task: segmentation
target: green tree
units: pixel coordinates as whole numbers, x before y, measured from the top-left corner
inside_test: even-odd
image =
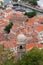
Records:
[[[24,15],[28,16],[30,18],[34,17],[36,15],[36,11],[32,11],[34,12],[26,12]]]
[[[1,1],[0,2],[0,3],[3,7],[3,2]]]
[[[29,2],[31,4],[36,6],[37,4],[37,0],[21,0],[24,2]]]
[[[13,54],[13,52],[8,49],[3,46],[5,45],[0,45],[0,65],[14,65],[15,63],[14,62],[14,58],[15,58]]]
[[[37,0],[29,0],[29,3],[33,5],[37,5]]]
[[[13,24],[14,23],[8,23],[10,24],[6,26],[4,30],[8,33],[10,33],[10,29],[12,28]]]
[[[21,60],[20,60],[15,64],[18,65],[43,65],[43,50],[41,50],[37,48],[33,48],[33,49],[26,53],[22,56]]]

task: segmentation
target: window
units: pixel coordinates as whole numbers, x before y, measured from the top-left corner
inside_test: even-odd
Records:
[[[20,45],[20,49],[23,49],[22,45],[21,47]]]

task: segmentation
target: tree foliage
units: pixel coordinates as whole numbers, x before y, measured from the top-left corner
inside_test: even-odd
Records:
[[[31,4],[36,6],[37,4],[37,0],[21,0],[24,2],[29,2]]]
[[[13,52],[8,49],[3,46],[5,45],[0,45],[0,65],[14,65],[15,64],[14,61],[14,57]]]
[[[8,23],[10,24],[6,26],[4,30],[8,33],[9,33],[11,28],[12,28],[13,23]]]
[[[43,65],[43,49],[41,50],[37,48],[33,48],[33,49],[26,53],[25,53],[21,59],[22,60],[20,60],[15,64],[18,65]]]
[[[34,17],[36,15],[36,11],[32,11],[34,12],[26,12],[24,15],[28,16],[30,18]]]
[[[23,55],[21,58],[21,59],[14,63],[14,59],[13,52],[12,52],[8,49],[5,48],[4,45],[0,45],[0,65],[43,65],[43,49],[39,50],[41,49],[35,48],[34,48],[24,54]]]
[[[33,5],[37,5],[37,0],[29,0],[29,3]]]

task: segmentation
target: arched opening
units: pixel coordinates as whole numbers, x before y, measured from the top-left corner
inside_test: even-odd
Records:
[[[21,44],[20,49],[23,49],[22,45]]]

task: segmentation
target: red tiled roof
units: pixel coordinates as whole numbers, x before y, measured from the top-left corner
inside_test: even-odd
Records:
[[[26,44],[26,49],[28,52],[31,48],[36,47],[37,47],[37,44],[35,43],[29,43],[31,44]]]
[[[7,20],[9,20],[12,19],[13,20],[13,25],[11,31],[12,31],[17,34],[17,35],[14,35],[13,33],[10,32],[8,35],[8,37],[10,37],[10,40],[6,40],[6,37],[3,34],[2,32],[0,32],[0,42],[3,42],[5,46],[6,46],[7,48],[12,48],[17,46],[17,41],[16,40],[17,40],[17,36],[19,34],[21,33],[25,34],[27,37],[30,37],[33,36],[32,40],[30,41],[30,43],[26,44],[26,50],[30,50],[31,48],[33,48],[33,47],[38,47],[39,48],[43,47],[43,45],[42,44],[39,44],[37,43],[37,38],[36,37],[37,32],[40,32],[43,31],[43,24],[40,24],[41,21],[43,21],[43,18],[40,18],[40,17],[36,16],[32,18],[29,18],[28,21],[24,22],[25,16],[23,14],[10,14],[6,16],[6,18],[7,20],[0,19],[0,31],[2,31],[2,27],[4,27],[7,26],[9,22]],[[7,9],[6,11],[4,11],[4,13],[9,13],[9,12],[12,12],[12,9]],[[38,22],[38,25],[36,26],[36,25],[34,25],[34,22]],[[24,22],[24,25],[21,24],[19,21]],[[3,16],[3,14],[2,15],[0,14],[0,16]],[[29,34],[29,33],[32,33],[32,34]],[[37,32],[34,31],[37,31]],[[15,20],[16,19],[16,21]],[[4,15],[5,16],[5,15]],[[20,27],[21,26],[21,27]],[[33,32],[33,33],[32,32]],[[35,40],[34,40],[35,39]]]
[[[43,44],[38,44],[38,48],[43,48]]]

